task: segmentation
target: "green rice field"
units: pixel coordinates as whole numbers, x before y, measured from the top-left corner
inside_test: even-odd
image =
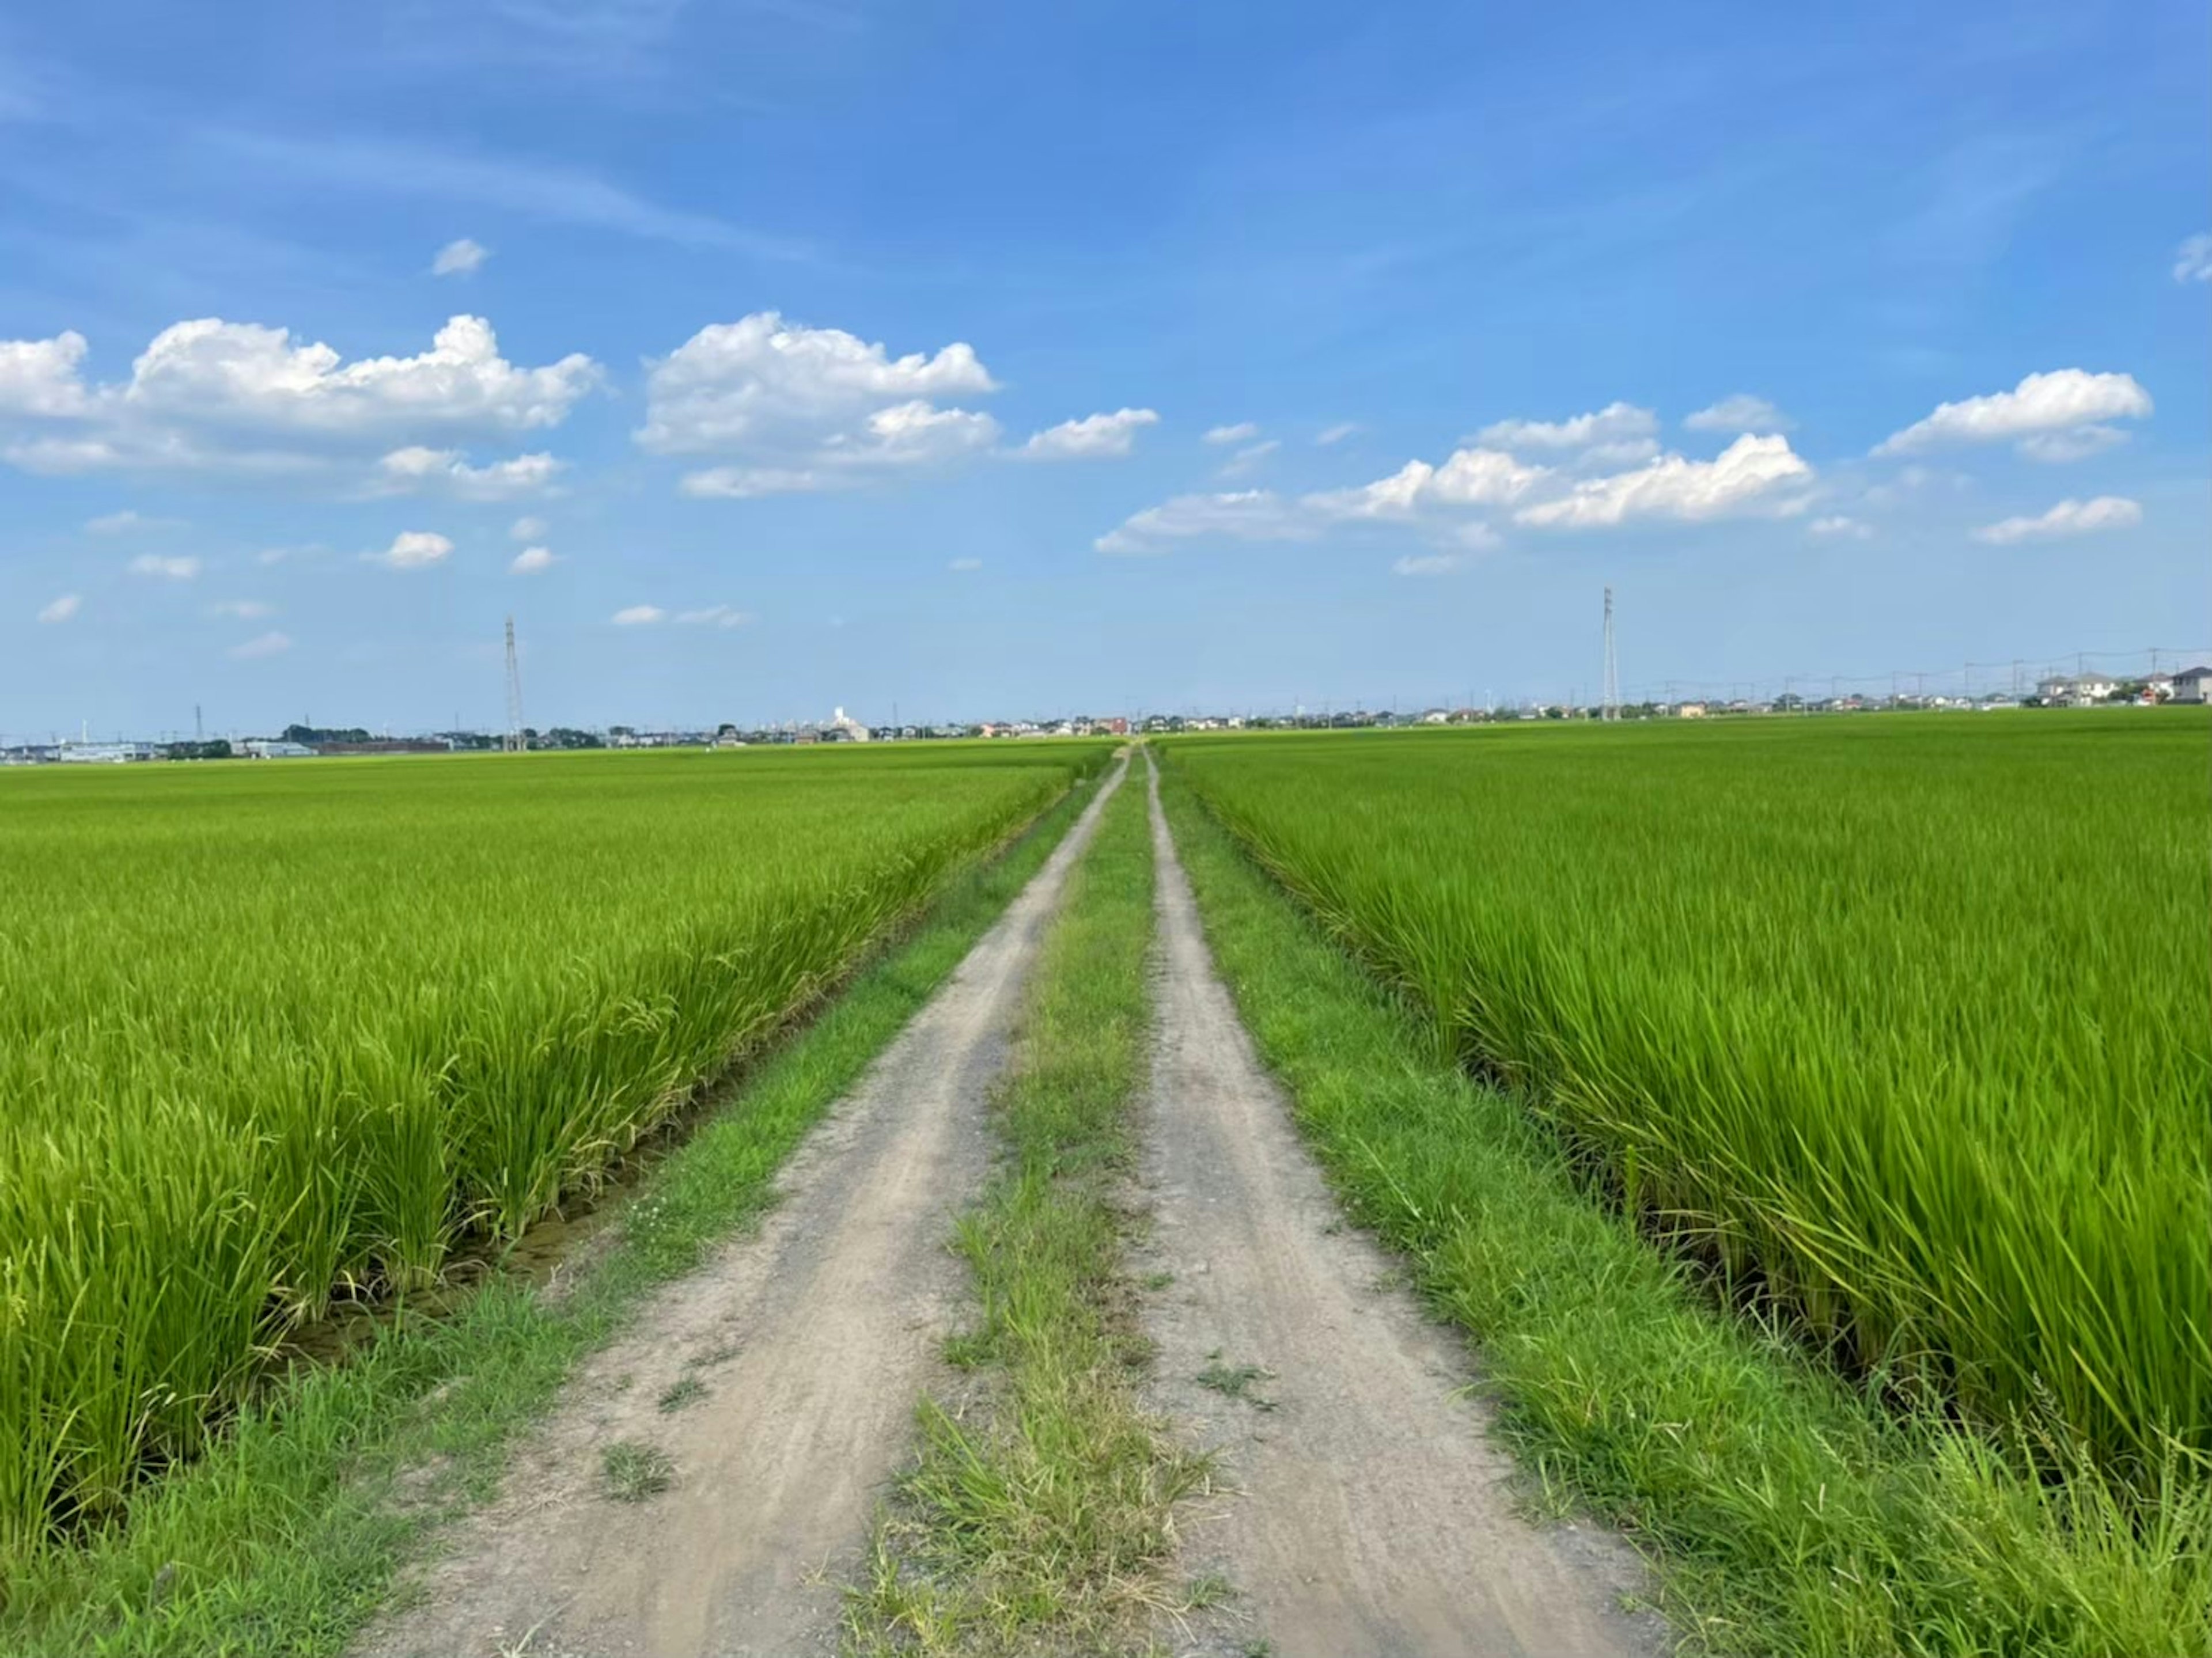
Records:
[[[45,770],[0,780],[0,1564],[121,1509],[137,1481],[195,1449],[249,1391],[271,1346],[343,1293],[414,1290],[435,1281],[457,1245],[505,1242],[581,1193],[715,1075],[757,1049],[903,924],[946,882],[1103,762],[1106,745],[1011,745]]]
[[[2180,710],[1273,737],[1190,738],[1169,756],[1211,811],[1376,974],[1403,993],[1462,1063],[1506,1083],[1552,1125],[1602,1186],[1890,1397],[1998,1432],[2014,1444],[2087,1453],[2123,1478],[2212,1452],[2212,1011],[2204,930],[2212,903],[2212,732],[2201,713]]]

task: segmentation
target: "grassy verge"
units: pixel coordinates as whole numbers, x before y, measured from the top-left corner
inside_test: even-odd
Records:
[[[1142,1080],[1150,995],[1145,966],[1152,932],[1152,870],[1144,788],[1131,781],[1113,801],[1043,946],[1028,997],[1018,1056],[996,1102],[1001,1163],[957,1234],[981,1303],[976,1325],[951,1345],[955,1362],[975,1372],[976,1401],[957,1413],[933,1400],[921,1406],[921,1452],[848,1604],[849,1648],[858,1653],[992,1654],[1039,1650],[1102,1652],[1137,1638],[1138,1614],[1162,1600],[1173,1501],[1206,1473],[1203,1461],[1175,1449],[1140,1407],[1135,1389],[1146,1355],[1120,1256],[1126,1218],[1115,1203],[1133,1153],[1131,1105]]]
[[[205,1457],[143,1495],[126,1525],[34,1563],[0,1588],[0,1650],[15,1658],[278,1658],[335,1654],[390,1592],[394,1570],[434,1527],[491,1494],[514,1436],[547,1407],[574,1364],[622,1329],[650,1290],[694,1266],[707,1251],[768,1206],[774,1174],[813,1124],[916,1011],[1041,865],[1092,793],[1079,786],[1002,855],[956,879],[907,937],[748,1076],[691,1140],[652,1172],[607,1244],[558,1298],[513,1282],[494,1282],[447,1320],[401,1319],[345,1366],[299,1373],[246,1413]]]
[[[2021,1480],[1986,1445],[1936,1423],[1899,1420],[1816,1368],[1784,1336],[1718,1310],[1671,1261],[1585,1196],[1520,1102],[1474,1083],[1436,1054],[1436,1043],[1257,870],[1170,771],[1164,797],[1218,963],[1261,1051],[1292,1094],[1301,1127],[1353,1216],[1405,1254],[1432,1306],[1477,1339],[1504,1429],[1555,1497],[1625,1528],[1652,1557],[1676,1625],[1712,1651],[1802,1655],[1987,1655],[1989,1658],[2197,1658],[2212,1649],[2212,1511],[2202,1487],[2176,1475],[2156,1503],[2129,1503],[2084,1467],[2063,1483]]]

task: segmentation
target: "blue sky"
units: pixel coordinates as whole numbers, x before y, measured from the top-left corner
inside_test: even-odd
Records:
[[[500,623],[516,616],[533,724],[871,717],[1563,696],[1597,679],[1600,591],[1616,588],[1628,687],[1887,672],[2212,644],[2211,26],[2200,3],[1802,7],[860,4],[840,0],[392,0],[356,8],[40,2],[0,20],[0,733],[93,728],[259,730],[299,718],[406,728],[501,721]]]

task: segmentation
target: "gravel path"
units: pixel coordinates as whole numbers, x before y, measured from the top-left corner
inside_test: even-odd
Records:
[[[966,1272],[947,1248],[952,1217],[978,1190],[988,1169],[987,1092],[1001,1067],[1026,976],[1061,889],[1126,768],[1115,771],[1049,860],[944,987],[792,1160],[778,1184],[782,1199],[759,1229],[655,1297],[627,1337],[591,1361],[517,1460],[495,1505],[458,1527],[448,1557],[421,1576],[417,1602],[372,1630],[357,1649],[363,1658],[775,1658],[835,1650],[841,1577],[858,1563],[884,1485],[911,1448],[915,1404],[939,1373],[939,1342],[965,1306]],[[668,1459],[673,1485],[640,1503],[615,1503],[602,1492],[601,1457],[617,1441],[647,1444]],[[660,1401],[688,1377],[703,1390],[677,1409]]]
[[[1228,1609],[1160,1632],[1178,1655],[1269,1653],[1276,1658],[1618,1658],[1670,1649],[1657,1623],[1620,1610],[1640,1583],[1635,1556],[1614,1538],[1585,1527],[1537,1527],[1516,1506],[1514,1464],[1486,1438],[1483,1412],[1461,1392],[1474,1378],[1462,1340],[1424,1317],[1380,1247],[1341,1224],[1336,1204],[1297,1137],[1281,1093],[1261,1066],[1211,959],[1190,889],[1158,805],[1157,775],[1151,780],[1161,950],[1158,1042],[1143,1178],[1154,1224],[1133,1270],[1173,1278],[1146,1297],[1145,1327],[1158,1347],[1155,1404],[1220,1456],[1225,1492],[1183,1521],[1185,1575],[1218,1574],[1237,1593]]]

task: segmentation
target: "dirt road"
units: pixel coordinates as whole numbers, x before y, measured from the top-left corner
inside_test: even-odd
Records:
[[[1480,1410],[1455,1393],[1473,1379],[1461,1340],[1425,1319],[1378,1246],[1340,1225],[1335,1203],[1296,1136],[1285,1100],[1261,1066],[1210,957],[1191,892],[1159,807],[1155,775],[1152,804],[1163,977],[1144,1179],[1155,1224],[1134,1269],[1173,1278],[1146,1298],[1145,1326],[1158,1347],[1156,1402],[1207,1446],[1219,1448],[1230,1494],[1183,1520],[1186,1574],[1219,1573],[1238,1593],[1228,1615],[1162,1634],[1179,1654],[1269,1652],[1279,1658],[1609,1658],[1668,1649],[1658,1626],[1618,1609],[1638,1582],[1638,1562],[1619,1541],[1589,1530],[1535,1527],[1516,1509],[1509,1459],[1486,1440]]]
[[[1117,768],[1054,855],[946,984],[791,1162],[779,1186],[785,1198],[760,1229],[656,1297],[628,1337],[592,1360],[512,1470],[498,1503],[462,1526],[451,1556],[426,1576],[421,1603],[371,1631],[359,1651],[368,1658],[783,1658],[835,1649],[839,1577],[857,1561],[884,1484],[912,1445],[914,1407],[939,1366],[938,1342],[963,1307],[965,1271],[946,1248],[953,1215],[978,1189],[987,1168],[986,1093],[1001,1066],[1025,976],[1066,878],[1123,774]],[[640,1503],[616,1503],[603,1493],[605,1448],[624,1441],[648,1446],[667,1458],[673,1484]],[[678,1388],[690,1400],[672,1410],[664,1401]]]

